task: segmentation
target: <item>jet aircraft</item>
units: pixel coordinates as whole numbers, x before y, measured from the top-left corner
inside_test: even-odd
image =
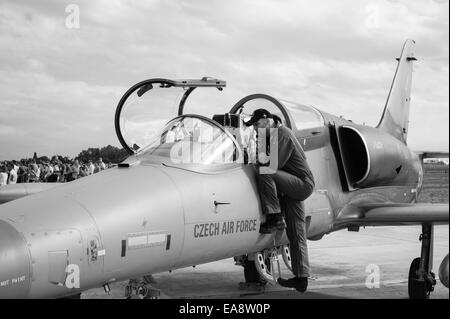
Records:
[[[316,182],[314,193],[305,201],[308,239],[317,241],[329,233],[345,229],[356,231],[365,226],[422,225],[421,248],[409,271],[408,291],[411,298],[428,298],[436,283],[433,267],[433,226],[449,222],[449,205],[415,203],[423,183],[423,159],[430,157],[448,157],[448,153],[426,152],[413,152],[407,145],[411,83],[414,58],[414,41],[406,40],[381,119],[376,127],[358,124],[315,108],[279,99],[266,94],[250,94],[212,118],[201,114],[185,113],[185,102],[194,90],[210,88],[224,89],[226,81],[209,78],[197,80],[174,80],[158,78],[143,81],[131,87],[120,100],[115,113],[115,128],[119,140],[130,156],[116,167],[67,183],[55,185],[19,185],[1,188],[0,223],[0,298],[59,298],[79,295],[82,291],[103,286],[108,291],[110,283],[131,279],[126,293],[129,297],[136,287],[136,294],[147,295],[146,283],[131,284],[134,279],[157,273],[233,257],[238,265],[243,266],[246,281],[276,285],[278,261],[283,259],[290,268],[289,242],[283,231],[262,235],[258,228],[264,220],[257,190],[253,132],[241,124],[256,108],[264,107],[280,117],[284,125],[292,129],[305,151]],[[162,106],[173,91],[179,92],[181,98],[175,105],[178,109],[173,119],[164,119]],[[443,257],[439,274],[441,282],[448,288],[448,255]]]

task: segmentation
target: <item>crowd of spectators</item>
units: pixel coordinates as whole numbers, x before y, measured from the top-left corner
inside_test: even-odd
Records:
[[[113,166],[111,163],[104,163],[101,157],[96,161],[91,161],[83,162],[76,159],[69,159],[61,160],[55,157],[48,161],[32,159],[29,160],[11,161],[0,162],[0,187],[8,184],[25,183],[48,182],[69,182],[79,178],[94,174],[100,171],[104,170]]]

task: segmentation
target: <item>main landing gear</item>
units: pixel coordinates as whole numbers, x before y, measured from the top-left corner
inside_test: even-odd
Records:
[[[280,276],[280,260],[279,256],[280,254],[288,269],[291,270],[291,261],[289,245],[285,245],[271,248],[256,253],[235,257],[236,265],[240,265],[244,267],[245,285],[254,287],[263,286],[267,284],[274,286],[277,284],[277,280]]]
[[[422,233],[418,239],[422,242],[421,252],[421,256],[414,259],[411,264],[409,272],[408,286],[409,299],[428,299],[436,284],[435,275],[432,271],[433,263],[433,244],[434,230],[432,224],[422,224]]]

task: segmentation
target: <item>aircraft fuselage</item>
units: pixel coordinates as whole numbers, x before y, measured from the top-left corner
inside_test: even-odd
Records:
[[[288,244],[285,234],[264,235],[259,233],[259,226],[263,219],[255,179],[256,170],[252,164],[241,164],[221,170],[203,171],[180,165],[163,165],[150,161],[139,161],[128,167],[115,168],[36,194],[7,203],[0,206],[2,244],[13,247],[7,266],[2,266],[0,296],[37,298],[59,297],[135,276],[170,270],[259,251],[270,246]],[[355,200],[407,203],[415,200],[422,176],[420,163],[408,149],[394,144],[393,149],[405,174],[396,171],[379,173],[373,177],[374,186],[361,188],[349,183],[344,163],[340,163],[346,155],[338,149],[346,146],[342,139],[333,140],[331,131],[346,126],[366,129],[366,136],[374,135],[376,128],[360,127],[336,117],[325,114],[326,125],[307,132],[297,130],[296,135],[305,150],[316,181],[316,188],[312,196],[305,201],[309,239],[319,239],[325,234],[341,228],[334,225],[335,217],[345,205]],[[389,149],[391,141],[378,132],[372,144],[383,143],[384,150]],[[372,161],[372,170],[378,162]],[[343,190],[346,183],[350,190]],[[130,157],[129,162],[137,160]]]

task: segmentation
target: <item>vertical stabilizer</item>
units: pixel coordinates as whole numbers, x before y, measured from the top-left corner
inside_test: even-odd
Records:
[[[410,96],[412,79],[413,63],[416,59],[413,52],[415,41],[408,39],[405,43],[400,57],[398,60],[398,64],[397,68],[383,113],[382,117],[377,127],[387,132],[406,144],[407,138],[409,119]]]

